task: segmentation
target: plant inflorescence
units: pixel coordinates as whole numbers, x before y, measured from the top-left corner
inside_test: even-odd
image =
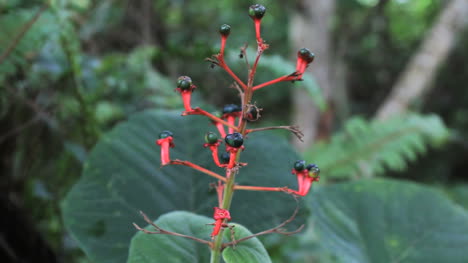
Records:
[[[170,148],[175,147],[176,133],[169,131],[161,132],[156,142],[160,147],[161,165],[185,165],[217,179],[217,183],[213,184],[217,194],[218,206],[214,208],[214,225],[210,240],[206,240],[164,230],[153,223],[147,216],[142,213],[146,221],[158,230],[153,232],[141,228],[136,225],[137,229],[151,234],[165,234],[185,237],[208,245],[212,251],[211,262],[219,262],[220,253],[225,247],[234,245],[250,238],[270,233],[278,233],[288,235],[299,232],[302,228],[288,233],[281,229],[285,225],[293,220],[298,210],[287,220],[273,228],[241,239],[223,243],[222,233],[226,227],[233,230],[229,222],[236,215],[231,215],[229,210],[234,192],[239,190],[256,191],[269,191],[282,192],[295,196],[303,196],[307,195],[314,181],[318,181],[320,169],[314,164],[308,164],[303,160],[299,160],[292,164],[292,174],[297,177],[298,189],[295,190],[285,186],[277,187],[251,186],[236,184],[236,177],[242,168],[249,164],[239,162],[242,151],[246,150],[244,146],[244,142],[250,133],[274,129],[285,129],[290,131],[300,139],[304,136],[296,126],[275,126],[252,129],[248,129],[248,123],[259,119],[261,110],[252,101],[254,92],[276,83],[290,81],[302,81],[302,77],[307,67],[314,59],[314,54],[304,47],[297,52],[296,70],[292,73],[254,86],[254,80],[258,64],[263,53],[269,46],[261,36],[261,21],[266,12],[266,8],[258,4],[250,6],[248,14],[254,22],[257,48],[256,55],[252,65],[248,61],[245,45],[241,50],[241,58],[245,59],[248,70],[248,78],[246,82],[242,80],[230,69],[225,60],[225,51],[226,43],[231,31],[231,27],[225,23],[219,29],[221,40],[220,52],[206,59],[211,65],[220,67],[231,76],[234,81],[232,86],[238,90],[240,97],[241,105],[229,104],[224,106],[221,113],[210,113],[198,107],[192,107],[191,98],[193,91],[197,88],[190,77],[182,76],[177,79],[175,90],[181,94],[185,111],[181,115],[203,115],[210,119],[217,129],[219,134],[211,132],[206,133],[204,147],[211,151],[214,163],[225,170],[225,175],[221,175],[189,161],[170,158]],[[224,143],[224,151],[220,149]]]

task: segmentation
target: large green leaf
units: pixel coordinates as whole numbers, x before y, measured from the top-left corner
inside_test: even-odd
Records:
[[[467,262],[468,256],[468,215],[465,210],[453,203],[442,194],[434,190],[411,183],[407,183],[390,180],[360,180],[350,183],[342,184],[321,188],[314,197],[312,204],[315,227],[320,234],[324,246],[337,256],[344,262],[375,263],[385,262],[414,263],[442,262],[446,263]]]
[[[90,258],[98,262],[126,262],[129,243],[135,231],[130,222],[144,223],[137,211],[142,210],[152,218],[156,218],[165,213],[176,210],[186,210],[198,214],[211,216],[213,207],[217,205],[216,191],[210,190],[209,184],[216,181],[212,178],[186,167],[172,166],[160,168],[159,147],[153,143],[161,130],[173,130],[176,147],[171,150],[172,158],[192,161],[222,174],[222,169],[213,166],[209,150],[202,147],[205,131],[216,131],[207,119],[199,116],[181,117],[180,113],[170,112],[147,111],[133,116],[129,121],[118,126],[101,140],[92,152],[85,166],[82,178],[71,190],[62,204],[64,219],[66,226]],[[285,140],[263,134],[250,134],[245,143],[245,150],[240,160],[249,164],[241,169],[237,178],[238,184],[296,187],[295,177],[290,174],[290,167],[298,157]],[[269,228],[280,223],[291,215],[296,205],[295,199],[284,193],[275,193],[242,191],[235,194],[231,211],[232,219],[255,232]],[[293,228],[303,222],[304,215],[300,215],[290,226]]]
[[[128,263],[151,263],[164,262],[168,263],[183,262],[209,262],[210,255],[210,251],[207,245],[179,237],[164,235],[147,234],[140,232],[132,238],[130,249]],[[213,226],[207,224],[213,223],[213,219],[187,212],[179,211],[175,211],[162,216],[154,223],[163,229],[208,240]],[[261,243],[257,238],[253,238],[238,244],[233,248],[229,247],[223,250],[222,255],[226,263],[245,262],[249,262],[253,263],[258,262],[262,263],[271,262],[267,252]],[[253,234],[243,226],[236,224],[230,224],[234,226],[234,237],[236,240]],[[231,231],[225,231],[225,242],[231,242]],[[155,231],[154,227],[148,225],[147,229],[151,231]]]

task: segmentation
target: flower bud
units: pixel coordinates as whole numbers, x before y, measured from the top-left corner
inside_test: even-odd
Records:
[[[205,138],[205,142],[208,144],[216,144],[214,143],[218,142],[218,137],[215,133],[211,132],[207,132],[209,133],[206,133]]]
[[[253,19],[262,19],[266,11],[266,10],[265,6],[258,4],[254,4],[249,7],[249,16]]]
[[[221,25],[219,31],[221,35],[225,37],[229,36],[231,28],[230,25],[226,24],[222,24],[224,25]]]
[[[236,133],[228,134],[225,138],[225,140],[226,144],[232,147],[237,148],[241,147],[243,144],[243,137],[240,133],[234,132]]]

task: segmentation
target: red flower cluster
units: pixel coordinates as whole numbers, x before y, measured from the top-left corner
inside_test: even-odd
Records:
[[[261,191],[278,191],[300,196],[307,195],[314,181],[319,181],[319,168],[313,164],[306,165],[305,161],[301,160],[295,162],[292,172],[297,177],[298,191],[285,187],[244,186],[235,184],[235,175],[244,164],[239,162],[240,153],[244,148],[243,144],[246,135],[252,132],[271,129],[283,129],[294,130],[289,126],[279,126],[254,129],[246,129],[247,123],[258,119],[260,110],[252,102],[253,92],[259,89],[283,81],[295,81],[302,80],[302,76],[309,65],[314,59],[314,54],[304,48],[298,51],[295,72],[255,86],[253,84],[254,77],[261,54],[269,47],[262,38],[260,32],[261,21],[266,11],[265,7],[259,4],[250,6],[249,15],[254,21],[257,45],[257,56],[252,66],[247,63],[249,70],[248,82],[244,83],[229,67],[224,60],[226,42],[231,30],[230,26],[225,24],[220,27],[221,43],[220,52],[207,60],[225,70],[235,81],[242,99],[242,105],[230,104],[224,106],[222,113],[212,114],[198,107],[192,108],[191,103],[191,95],[196,87],[189,76],[182,76],[177,79],[176,89],[181,95],[185,111],[181,115],[203,115],[209,118],[216,127],[219,133],[220,139],[216,133],[210,132],[206,133],[204,147],[210,149],[213,161],[217,166],[225,169],[226,174],[223,176],[188,161],[170,160],[170,148],[174,147],[173,134],[167,130],[161,133],[156,143],[161,146],[161,166],[172,164],[188,166],[217,179],[218,183],[214,184],[217,191],[219,207],[214,207],[214,228],[210,237],[214,238],[219,234],[223,227],[228,227],[227,222],[231,220],[231,216],[229,212],[230,200],[226,201],[224,197],[232,198],[232,192],[236,190]],[[226,150],[219,156],[219,147],[224,140]],[[229,132],[225,131],[226,126]]]

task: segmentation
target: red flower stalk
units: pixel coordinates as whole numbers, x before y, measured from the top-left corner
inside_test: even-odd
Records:
[[[220,136],[224,138],[226,135],[225,128],[224,130],[224,125],[221,123],[217,122],[213,122],[213,123],[216,127],[218,131],[220,134]]]
[[[191,78],[187,76],[182,76],[178,78],[176,91],[177,91],[181,94],[184,106],[186,112],[185,113],[193,111],[191,107],[191,96],[193,91],[196,87],[192,82]]]
[[[296,70],[293,74],[283,76],[278,78],[258,85],[253,87],[252,90],[257,90],[261,88],[281,82],[288,81],[293,81],[302,80],[302,76],[304,73],[309,64],[313,62],[315,55],[307,49],[303,48],[298,51],[297,56],[298,54],[296,65]]]
[[[308,65],[314,61],[315,55],[306,48],[303,48],[299,50],[297,54],[297,58],[296,69],[297,79],[301,79],[303,74],[305,71]]]
[[[170,163],[170,153],[169,149],[175,147],[175,145],[173,142],[173,133],[169,131],[162,131],[164,132],[160,133],[159,138],[156,142],[156,144],[161,146],[161,164],[162,166],[166,165]]]
[[[213,238],[219,234],[221,227],[225,227],[228,225],[224,223],[225,220],[229,221],[232,219],[228,210],[216,207],[214,207],[214,213],[213,217],[215,221],[213,230],[211,234],[212,239]]]
[[[221,41],[220,56],[223,57],[224,57],[224,53],[226,41],[230,33],[231,28],[229,25],[225,24],[224,24],[220,27],[219,31],[221,36]]]
[[[253,5],[252,4],[249,8],[249,15],[254,21],[255,26],[256,38],[258,45],[261,45],[263,42],[260,32],[261,23],[261,19],[262,19],[266,11],[266,9],[263,5],[257,4]]]
[[[225,167],[226,165],[220,163],[218,153],[218,148],[220,144],[220,140],[218,140],[218,137],[215,133],[211,132],[210,132],[205,135],[205,142],[207,142],[203,145],[205,148],[208,147],[212,153],[212,157],[215,164],[219,167]]]

